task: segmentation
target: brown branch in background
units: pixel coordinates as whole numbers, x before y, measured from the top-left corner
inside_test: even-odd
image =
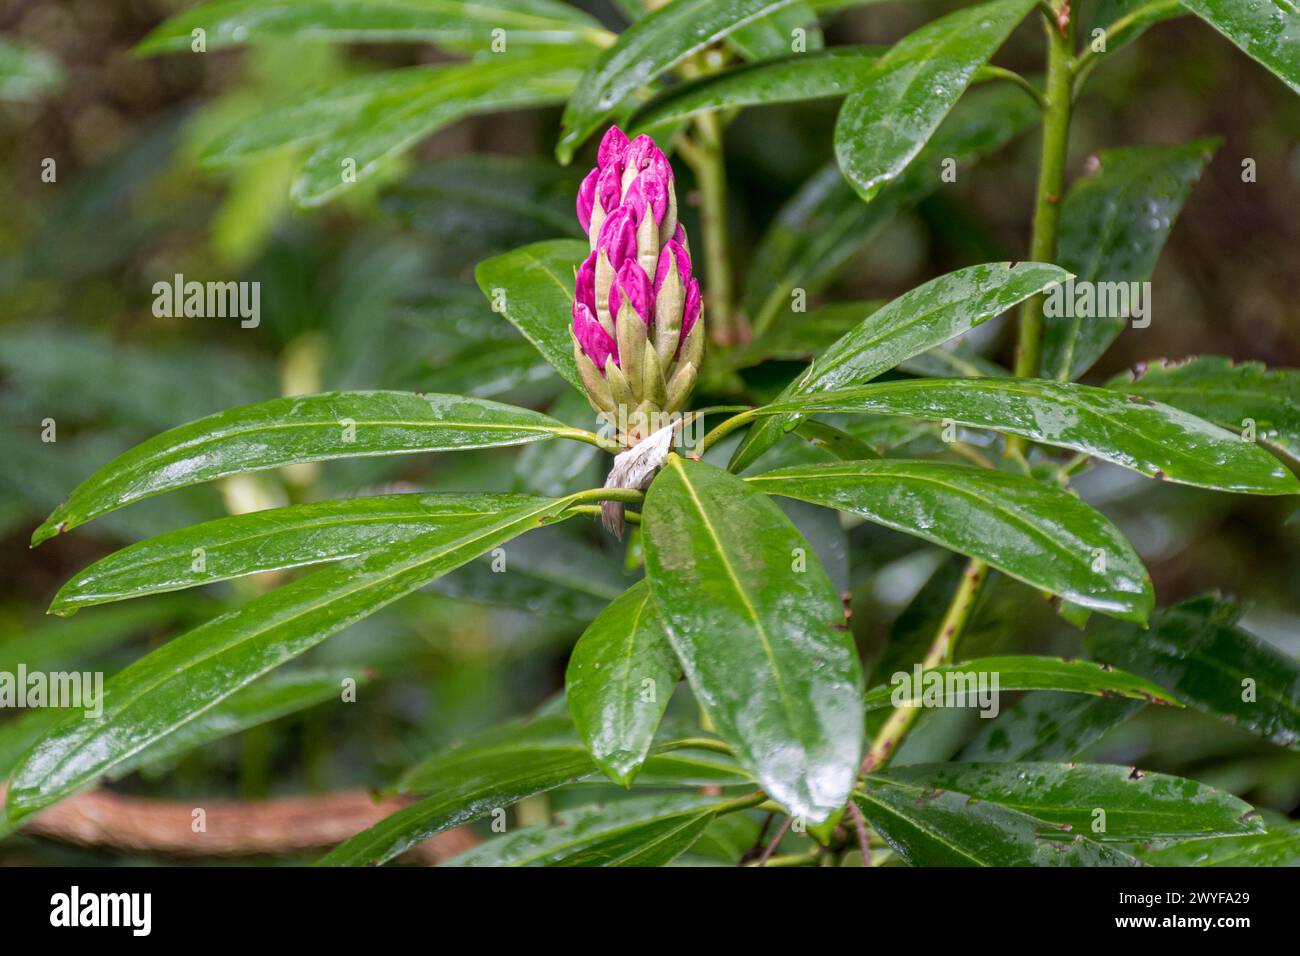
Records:
[[[23,833],[88,847],[130,852],[193,857],[285,856],[316,851],[335,846],[407,805],[407,801],[395,799],[376,800],[364,790],[348,790],[320,796],[283,797],[254,802],[216,800],[166,801],[125,796],[102,790],[68,798],[36,814],[23,828]],[[470,830],[458,828],[433,836],[408,852],[407,859],[427,865],[438,864],[478,843]],[[204,810],[205,832],[193,832],[195,808]],[[0,783],[0,804],[8,787]]]

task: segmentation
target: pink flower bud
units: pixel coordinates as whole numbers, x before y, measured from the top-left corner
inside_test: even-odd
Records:
[[[628,138],[617,125],[613,125],[607,131],[603,137],[598,149],[598,167],[602,170],[610,166],[617,165],[622,173],[623,158],[629,144]]]
[[[641,134],[628,145],[623,155],[624,170],[632,169],[637,174],[650,170],[656,177],[670,183],[673,178],[671,166],[663,152],[655,145],[653,140],[648,134]]]
[[[597,369],[604,370],[607,359],[612,356],[617,364],[619,359],[615,340],[605,330],[586,305],[575,302],[573,310],[573,325],[575,337],[584,354],[593,362]]]
[[[661,224],[667,211],[668,201],[667,186],[663,179],[648,171],[639,175],[629,187],[624,197],[624,203],[633,209],[637,223],[640,224],[647,207],[652,211],[655,225]]]
[[[592,212],[596,196],[596,190],[599,173],[599,169],[593,169],[584,179],[579,189],[577,197],[577,216],[584,233],[589,231]]]
[[[618,417],[619,411],[640,416],[683,410],[698,376],[704,345],[700,283],[693,277],[685,230],[679,222],[671,163],[647,134],[630,141],[617,127],[609,128],[600,142],[597,165],[582,181],[576,201],[577,217],[588,237],[591,252],[576,272],[573,317],[575,360],[590,402],[601,415]],[[631,443],[646,437],[641,425],[619,424],[622,439]]]
[[[624,262],[630,259],[635,262],[637,251],[636,222],[631,210],[625,206],[619,206],[605,220],[596,243],[596,252],[604,251],[608,257],[611,266],[617,272]]]
[[[684,289],[691,277],[691,264],[689,255],[681,243],[677,239],[672,239],[664,246],[659,255],[653,287],[654,296],[657,298],[668,275],[669,269],[675,266]]]
[[[697,278],[692,278],[687,286],[681,335],[683,340],[690,333],[701,313],[701,294]]]
[[[597,253],[593,252],[581,265],[577,272],[575,280],[575,302],[585,306],[591,313],[595,313],[595,276]]]
[[[621,169],[616,165],[612,165],[600,170],[595,189],[595,195],[606,215],[611,214],[619,205],[622,197],[621,180]]]
[[[622,304],[625,299],[632,305],[638,315],[648,326],[650,322],[653,297],[650,282],[645,272],[635,259],[628,259],[618,270],[616,280],[611,286],[609,300],[610,312],[617,320]]]

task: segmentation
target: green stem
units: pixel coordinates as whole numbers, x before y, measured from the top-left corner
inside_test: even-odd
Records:
[[[1055,18],[1044,15],[1044,27],[1048,49],[1046,92],[1048,104],[1044,120],[1035,210],[1032,231],[1030,260],[1051,263],[1056,257],[1061,197],[1063,193],[1072,105],[1072,56],[1074,45],[1074,19],[1070,19],[1064,30],[1059,29]],[[1043,310],[1044,296],[1035,296],[1022,306],[1019,319],[1019,330],[1014,374],[1018,377],[1038,377],[1040,367],[1044,318]],[[1026,442],[1022,436],[1011,436],[1007,441],[1008,454],[1023,456]],[[1055,0],[1054,7],[1058,9],[1068,4],[1069,0]]]
[[[644,492],[635,489],[617,488],[597,488],[578,492],[569,496],[570,504],[579,505],[593,501],[619,501],[627,503],[640,503],[644,498]]]
[[[664,746],[664,751],[690,748],[707,750],[728,755],[733,754],[730,746],[720,740],[704,737],[695,738],[680,738]]]
[[[712,445],[722,438],[758,417],[760,409],[756,408],[751,408],[725,420],[705,435],[701,442],[699,454],[703,455]]]
[[[1016,72],[1008,69],[992,65],[987,65],[980,69],[983,77],[990,79],[997,79],[1010,82],[1025,92],[1045,111],[1048,107],[1047,97],[1023,76]]]
[[[705,321],[713,341],[726,346],[742,344],[743,332],[739,329],[733,307],[733,282],[728,252],[727,229],[727,190],[721,121],[714,113],[706,113],[697,117],[694,123],[698,136],[697,148],[687,155],[696,177],[701,199],[700,210],[704,249],[705,275]]]
[[[556,429],[554,433],[556,437],[565,438],[589,444],[615,455],[627,450],[625,446],[617,441],[603,437],[593,432],[584,429],[573,427],[568,427],[561,429]]]
[[[946,613],[922,663],[922,668],[926,669],[953,661],[956,644],[973,611],[980,590],[989,569],[982,561],[971,559],[964,570],[962,580],[951,600]],[[873,741],[860,769],[863,774],[882,768],[888,764],[919,715],[920,707],[905,706],[895,708]]]

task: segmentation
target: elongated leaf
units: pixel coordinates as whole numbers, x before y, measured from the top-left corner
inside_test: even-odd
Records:
[[[800,396],[862,384],[908,359],[994,318],[1020,302],[1064,281],[1069,274],[1050,264],[1002,262],[969,267],[931,280],[867,315],[859,326],[847,333],[810,364],[807,370],[779,394],[778,402],[792,400]],[[748,466],[800,418],[775,418],[755,425],[733,455],[729,468],[735,472]]]
[[[721,802],[717,796],[675,795],[638,798],[566,811],[557,815],[555,826],[525,828],[488,840],[442,865],[453,866],[664,866],[690,847],[714,818],[713,808]]]
[[[835,129],[835,154],[846,178],[864,199],[870,199],[886,183],[898,177],[919,152],[980,69],[1034,5],[1033,0],[998,0],[963,9],[931,22],[893,46],[845,102]]]
[[[965,794],[952,791],[931,792],[916,787],[882,783],[870,785],[865,794],[855,793],[853,797],[868,821],[904,861],[914,866],[1134,866],[1138,862],[1126,853],[1078,835],[1072,837],[1050,823],[994,803],[978,801]]]
[[[1146,705],[1140,700],[1114,699],[1041,691],[1027,694],[1013,706],[986,723],[959,755],[963,761],[995,760],[1018,761],[1072,760],[1113,728],[1131,717]]]
[[[566,106],[562,120],[564,131],[557,146],[557,156],[566,164],[576,149],[602,125],[635,91],[692,54],[722,39],[745,25],[794,5],[800,0],[674,0],[632,23],[589,69]]]
[[[469,114],[559,104],[572,92],[594,47],[571,48],[547,48],[526,57],[489,57],[486,61],[445,67],[429,67],[426,82],[408,92],[378,97],[353,109],[341,125],[334,127],[311,154],[292,185],[291,196],[302,206],[320,205],[356,183],[361,183],[398,153],[441,128]]]
[[[1239,365],[1221,356],[1204,356],[1181,362],[1162,361],[1142,366],[1133,373],[1121,374],[1107,383],[1107,387],[1155,400],[1214,422],[1229,430],[1245,434],[1251,430],[1258,441],[1300,459],[1300,371],[1291,369],[1267,369],[1262,363],[1248,362]]]
[[[783,207],[761,241],[747,280],[744,303],[755,329],[755,346],[767,335],[779,334],[787,326],[800,324],[805,317],[792,311],[778,323],[777,318],[791,308],[791,293],[796,287],[814,295],[839,273],[856,251],[899,211],[920,201],[940,186],[944,160],[951,158],[961,165],[994,152],[1037,121],[1041,111],[1023,92],[1005,86],[971,92],[948,116],[923,151],[896,181],[888,185],[869,203],[862,203],[834,162],[815,174]]]
[[[476,268],[475,277],[480,289],[489,300],[537,349],[562,377],[581,392],[583,387],[574,358],[570,320],[576,270],[589,253],[588,244],[579,240],[561,239],[535,243],[483,261]]]
[[[1183,6],[1203,19],[1247,54],[1275,74],[1295,92],[1300,93],[1300,12],[1290,0],[1182,0]]]
[[[256,123],[242,123],[230,129],[223,129],[205,142],[199,159],[205,166],[220,167],[245,162],[286,147],[317,142],[348,123],[359,110],[368,109],[377,104],[394,104],[436,85],[440,80],[464,71],[464,65],[445,64],[387,70],[343,79],[301,95],[260,115]]]
[[[750,60],[764,60],[789,54],[795,49],[795,30],[802,30],[801,43],[802,52],[819,51],[823,48],[824,40],[817,18],[817,14],[810,4],[803,2],[796,3],[748,23],[730,34],[727,42]]]
[[[1240,609],[1231,603],[1207,596],[1186,601],[1155,613],[1150,630],[1141,631],[1103,621],[1085,637],[1091,655],[1150,678],[1171,689],[1188,705],[1251,731],[1279,745],[1300,750],[1300,662],[1276,650],[1237,625]]]
[[[783,468],[747,479],[756,489],[846,511],[979,559],[1025,583],[1119,618],[1145,622],[1155,601],[1150,580],[1142,563],[1120,531],[1100,513],[1062,489],[1022,475],[944,462],[885,459]]]
[[[458,749],[434,757],[407,772],[397,786],[400,791],[430,794],[337,847],[320,862],[324,865],[363,865],[384,863],[433,834],[506,807],[526,797],[599,773],[566,715],[539,718],[529,723],[514,723],[487,733]],[[648,759],[641,776],[662,783],[692,780],[688,775],[672,776],[672,771],[692,768],[689,762],[676,765],[668,762],[677,744],[669,741],[656,746],[657,753]],[[716,773],[717,763],[706,765],[716,771],[704,779],[712,784],[744,781],[744,776],[733,775],[729,781]]]
[[[484,552],[563,513],[572,499],[557,499],[486,518],[472,528],[457,527],[424,535],[381,552],[329,567],[258,598],[175,639],[120,672],[104,685],[103,717],[89,722],[74,714],[37,745],[15,772],[7,801],[11,816],[25,815],[93,783],[148,746],[189,723],[243,687],[349,625]]]
[[[119,456],[77,487],[32,535],[33,545],[131,502],[174,489],[238,473],[297,463],[352,457],[492,447],[583,434],[538,412],[488,401],[449,395],[375,391],[371,392],[337,392],[278,399],[228,410],[162,433]]]
[[[935,379],[881,383],[816,394],[767,406],[764,413],[779,414],[816,411],[902,414],[1021,435],[1033,441],[1079,451],[1153,477],[1194,486],[1254,494],[1294,494],[1300,491],[1300,482],[1266,451],[1192,415],[1138,396],[1131,397],[1098,388],[1038,379]]]
[[[875,687],[866,693],[864,701],[867,710],[893,706],[975,706],[974,692],[981,679],[988,691],[997,690],[1048,690],[1141,700],[1155,704],[1182,705],[1169,691],[1134,674],[1090,661],[1023,655],[979,658],[956,664],[942,665],[924,670],[918,685],[914,671],[891,675],[891,684]]]
[[[712,74],[674,86],[643,106],[631,117],[630,124],[639,130],[648,130],[683,120],[701,113],[733,108],[845,96],[864,78],[882,55],[882,48],[870,46],[846,46],[764,60]]]
[[[444,528],[470,526],[484,517],[539,503],[544,499],[521,495],[401,494],[317,502],[223,518],[150,538],[102,558],[68,581],[56,595],[50,609],[57,613],[70,613],[79,607],[200,585],[265,571],[283,569],[356,557]]]
[[[839,596],[817,559],[786,516],[769,499],[721,469],[673,456],[647,491],[643,529],[649,588],[674,648],[699,701],[742,765],[751,770],[772,799],[813,823],[822,822],[845,803],[861,753],[860,668],[845,625]]]
[[[1133,852],[1143,864],[1154,866],[1175,866],[1242,867],[1249,866],[1294,867],[1300,865],[1300,826],[1293,823],[1269,824],[1267,831],[1263,833],[1232,837],[1215,837],[1163,845],[1148,849],[1142,846],[1134,847]]]
[[[355,41],[436,42],[489,49],[494,29],[505,29],[509,42],[521,44],[567,44],[598,41],[606,34],[590,16],[559,0],[216,0],[180,12],[152,32],[136,47],[139,54],[191,50],[194,29],[204,30],[206,49],[213,50],[236,45],[284,40],[340,42]]]
[[[614,781],[628,787],[646,757],[681,670],[651,600],[648,586],[642,580],[613,601],[585,631],[574,648],[566,675],[566,694],[576,726],[597,765]]]
[[[927,790],[951,790],[1019,811],[1097,841],[1168,837],[1187,838],[1258,833],[1264,827],[1253,807],[1236,797],[1193,780],[1113,765],[1027,762],[918,764],[873,774],[870,779],[881,779]]]
[[[348,679],[359,686],[369,682],[370,674],[345,670],[298,669],[274,672],[235,693],[197,718],[116,766],[109,777],[119,779],[138,768],[153,769],[167,764],[186,753],[217,740],[331,700],[341,701]]]
[[[1088,288],[1078,283],[1144,283],[1150,279],[1166,239],[1191,190],[1217,146],[1217,140],[1201,140],[1183,146],[1167,147],[1153,146],[1103,151],[1098,174],[1079,179],[1071,188],[1062,206],[1057,262],[1076,275],[1075,287],[1065,286],[1057,306],[1070,306]],[[1042,377],[1073,381],[1085,373],[1126,326],[1130,316],[1071,314],[1087,310],[1059,307],[1045,317]],[[1094,302],[1105,287],[1096,286]],[[1154,319],[1150,312],[1140,322]],[[1149,298],[1146,307],[1154,311]]]
[[[408,769],[394,787],[395,792],[432,796],[449,786],[458,785],[460,780],[482,775],[485,779],[503,767],[524,766],[554,767],[569,766],[577,768],[572,779],[608,785],[607,779],[594,764],[569,714],[562,710],[525,722],[514,722],[481,734],[459,747],[435,755]],[[683,748],[675,740],[661,739],[652,749],[637,780],[642,783],[665,786],[737,785],[752,780],[728,755],[699,748]]]

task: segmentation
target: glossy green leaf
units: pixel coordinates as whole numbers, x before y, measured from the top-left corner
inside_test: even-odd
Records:
[[[1254,439],[1300,460],[1300,370],[1266,368],[1262,363],[1248,362],[1237,364],[1220,356],[1204,356],[1181,362],[1161,361],[1143,365],[1136,372],[1121,374],[1107,383],[1107,387],[1155,400],[1198,416],[1244,435],[1253,433]]]
[[[763,413],[858,412],[907,415],[1023,436],[1035,442],[1076,450],[1152,477],[1194,486],[1245,493],[1276,495],[1300,493],[1300,482],[1267,452],[1235,435],[1179,410],[1137,396],[1131,397],[1105,389],[1043,380],[998,378],[994,379],[932,379],[879,383],[817,394],[767,405]]]
[[[15,772],[8,798],[10,816],[28,814],[93,783],[151,744],[189,723],[262,675],[296,657],[338,631],[507,540],[561,516],[572,500],[559,498],[484,519],[471,528],[460,526],[427,534],[377,553],[340,563],[283,586],[179,636],[115,675],[104,687],[102,718],[89,722],[76,713],[62,723],[32,751]]]
[[[1146,705],[1140,700],[1103,698],[1046,691],[1031,692],[992,720],[985,722],[977,734],[961,752],[960,759],[967,761],[996,760],[1017,761],[1072,760],[1111,730],[1137,713]]]
[[[895,706],[934,706],[975,705],[972,695],[976,683],[982,679],[986,688],[992,692],[995,680],[997,692],[1012,690],[1052,690],[1114,698],[1129,698],[1159,704],[1181,706],[1176,698],[1162,687],[1126,671],[1090,661],[1023,655],[978,658],[955,664],[941,665],[923,670],[920,684],[916,684],[914,670],[890,676],[891,683],[870,689],[864,698],[866,710]]]
[[[475,270],[476,281],[486,297],[537,349],[565,380],[581,391],[583,387],[576,365],[570,329],[576,270],[589,253],[588,244],[580,240],[560,239],[545,241],[526,246],[481,262]]]
[[[1290,0],[1182,0],[1183,6],[1203,19],[1247,54],[1275,74],[1295,92],[1300,93],[1300,12]]]
[[[479,735],[461,746],[435,755],[406,770],[393,789],[400,793],[430,795],[470,777],[484,776],[484,780],[508,766],[552,768],[573,767],[573,781],[586,780],[608,786],[607,777],[595,766],[567,710],[523,722],[513,722]],[[663,786],[737,785],[752,780],[728,755],[705,749],[681,746],[674,740],[662,740],[654,746],[639,775],[638,783]]]
[[[865,818],[904,861],[914,866],[1134,866],[1138,861],[1122,851],[1078,835],[1072,836],[1050,823],[994,803],[980,801],[954,791],[931,792],[917,787],[881,783],[869,786],[866,793],[853,795]]]
[[[292,185],[291,196],[302,206],[319,205],[355,184],[362,183],[388,161],[429,134],[467,115],[561,103],[573,90],[594,48],[576,48],[544,48],[525,57],[492,56],[481,62],[424,68],[428,79],[410,91],[378,97],[350,108],[341,125],[332,128],[308,158]]]
[[[124,505],[160,493],[234,474],[298,463],[342,458],[493,447],[585,434],[540,413],[494,402],[451,395],[373,391],[324,393],[318,395],[281,398],[228,410],[159,434],[113,460],[77,487],[32,535],[33,545]]]
[[[861,673],[837,592],[816,557],[789,520],[771,500],[720,468],[672,456],[646,493],[643,530],[647,572],[652,597],[695,695],[742,765],[751,770],[768,794],[792,813],[818,824],[844,805],[862,750]]]
[[[777,401],[788,402],[802,396],[863,384],[904,361],[996,317],[1017,304],[1064,281],[1069,274],[1054,265],[1028,262],[1016,263],[1001,262],[968,267],[931,280],[865,316],[862,322],[819,355],[799,377],[783,390]],[[776,418],[755,424],[733,456],[729,468],[735,472],[749,465],[800,418]]]
[[[409,67],[353,76],[307,92],[262,113],[255,123],[245,122],[230,128],[224,128],[205,141],[198,160],[206,166],[217,167],[240,163],[259,158],[270,152],[292,146],[316,143],[352,120],[358,111],[372,109],[378,104],[390,106],[434,86],[442,79],[455,76],[466,68],[458,63],[442,65]]]
[[[963,164],[994,152],[1035,123],[1041,114],[1036,105],[1020,91],[1006,86],[971,92],[950,114],[915,161],[869,203],[862,203],[833,161],[817,173],[782,207],[756,250],[745,288],[744,307],[752,320],[757,347],[765,335],[780,335],[787,326],[799,326],[807,316],[792,311],[792,291],[798,287],[811,296],[825,287],[849,261],[856,251],[899,211],[917,203],[939,187],[945,158]]]
[[[508,806],[524,798],[599,773],[566,714],[506,725],[482,735],[462,747],[435,756],[408,771],[398,783],[398,790],[428,795],[337,847],[320,862],[324,865],[363,865],[384,863],[434,834]],[[691,781],[692,762],[673,764],[667,758],[678,757],[676,741],[659,744],[642,771],[642,780],[664,784]],[[723,782],[716,773],[705,779],[712,784]],[[718,761],[695,765],[715,769]],[[744,777],[733,775],[729,782],[743,782]]]
[[[576,726],[597,765],[615,782],[628,787],[646,757],[681,670],[645,584],[642,580],[619,596],[593,621],[574,646],[566,674],[566,695]]]
[[[913,765],[872,774],[868,780],[885,780],[928,791],[949,790],[1003,806],[1099,841],[1168,837],[1187,838],[1255,833],[1264,828],[1252,806],[1227,793],[1189,779],[1114,765],[1028,762],[990,762]],[[1104,810],[1104,819],[1094,812]]]
[[[223,518],[153,537],[106,556],[73,577],[57,593],[49,610],[68,614],[80,607],[205,584],[256,573],[358,557],[439,529],[471,525],[487,516],[542,503],[542,499],[522,495],[400,494],[316,502]]]
[[[1042,376],[1063,381],[1077,379],[1087,371],[1131,320],[1125,315],[1070,315],[1090,309],[1066,309],[1069,297],[1076,299],[1091,287],[1079,283],[1142,283],[1150,280],[1160,253],[1176,219],[1218,143],[1213,140],[1202,140],[1177,147],[1149,146],[1102,151],[1099,172],[1075,181],[1062,206],[1057,262],[1076,275],[1075,286],[1064,286],[1056,312],[1045,317]],[[1133,322],[1149,322],[1153,317],[1150,313]],[[1104,287],[1097,286],[1094,293],[1099,299]],[[1155,311],[1149,298],[1146,307]]]
[[[120,779],[138,768],[152,769],[167,765],[186,753],[215,741],[331,700],[342,701],[347,680],[360,687],[372,679],[368,673],[349,670],[294,669],[274,672],[241,689],[195,719],[114,767],[110,779]]]
[[[719,797],[677,794],[638,798],[566,811],[558,814],[554,826],[529,827],[495,837],[443,864],[450,867],[551,866],[664,866],[690,847],[714,818],[713,808],[720,803]]]
[[[927,24],[892,47],[844,103],[835,130],[835,153],[844,175],[863,198],[870,199],[885,184],[898,177],[918,153],[982,67],[1034,5],[1034,0],[998,0],[962,9]]]
[[[639,109],[628,122],[637,130],[649,130],[683,120],[702,113],[734,108],[846,96],[872,68],[883,52],[880,47],[844,46],[808,53],[794,54],[743,65],[675,85]]]
[[[867,519],[981,560],[1021,581],[1088,607],[1123,619],[1145,622],[1155,602],[1149,575],[1129,543],[1107,518],[1063,489],[1018,474],[947,462],[882,459],[783,468],[747,479],[750,485],[766,493],[781,495],[861,515]]]
[[[692,54],[722,39],[747,24],[794,5],[800,0],[674,0],[649,13],[628,27],[588,70],[566,106],[562,120],[564,131],[556,149],[561,161],[567,163],[577,148],[594,133],[639,89]]]
[[[1204,866],[1209,867],[1300,867],[1300,825],[1293,823],[1269,824],[1267,831],[1263,833],[1232,837],[1213,837],[1158,846],[1149,849],[1141,845],[1132,850],[1143,864],[1164,867]]]
[[[1192,707],[1240,726],[1279,745],[1300,750],[1300,661],[1284,654],[1237,625],[1240,609],[1231,603],[1205,595],[1156,612],[1149,630],[1143,631],[1107,621],[1100,622],[1085,638],[1090,655],[1143,675],[1166,686]]]
[[[773,13],[750,22],[731,33],[727,42],[749,60],[765,60],[786,55],[793,52],[796,29],[802,31],[802,49],[804,53],[821,51],[825,42],[817,18],[817,14],[810,4],[805,2],[796,2]]]
[[[489,50],[494,29],[505,29],[509,42],[525,45],[597,42],[607,36],[596,21],[579,9],[558,0],[214,0],[182,11],[151,32],[136,48],[138,53],[190,52],[196,28],[205,31],[206,50],[283,40],[326,42],[433,42]]]

